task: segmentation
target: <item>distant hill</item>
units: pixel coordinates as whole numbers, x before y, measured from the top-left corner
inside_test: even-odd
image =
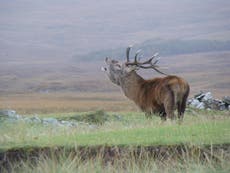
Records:
[[[22,0],[1,1],[0,10],[0,61],[17,60],[24,62],[42,60],[48,60],[55,61],[60,59],[65,60],[70,58],[74,55],[82,56],[91,52],[121,47],[121,53],[127,44],[138,44],[150,39],[157,42],[152,45],[162,55],[172,53],[171,48],[164,51],[162,49],[172,45],[180,47],[184,43],[188,46],[190,42],[180,42],[178,39],[185,39],[190,40],[194,39],[201,40],[230,40],[230,0],[207,0],[203,1],[187,0],[179,0],[175,1],[171,0],[124,0],[103,0],[97,1],[75,0],[40,0],[36,1]],[[161,41],[155,39],[157,38],[166,39],[176,39],[173,41]],[[106,52],[105,56],[110,56]],[[142,48],[143,46],[137,46]]]
[[[137,44],[133,46],[134,51],[131,52],[131,54],[135,53],[136,50],[141,49],[144,55],[146,56],[150,56],[154,53],[156,52],[160,53],[161,56],[167,56],[185,54],[200,53],[204,52],[221,51],[226,51],[230,50],[230,41],[207,40],[180,40],[176,39],[170,40],[155,39],[153,40],[148,40],[140,44]],[[103,60],[103,58],[108,57],[112,57],[116,58],[121,59],[125,57],[125,47],[121,48],[104,50],[92,52],[88,54],[84,55],[80,57],[78,56],[74,56],[74,59],[79,60],[88,61],[92,61]]]

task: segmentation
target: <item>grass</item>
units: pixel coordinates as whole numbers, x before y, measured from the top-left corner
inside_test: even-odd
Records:
[[[93,158],[86,160],[82,160],[80,156],[72,153],[67,155],[63,155],[47,157],[48,156],[42,156],[38,158],[35,164],[29,160],[24,161],[13,165],[10,171],[13,173],[33,173],[55,173],[59,172],[72,173],[78,172],[85,173],[91,172],[100,173],[148,173],[156,172],[163,173],[180,173],[184,172],[195,173],[199,172],[206,173],[213,173],[217,172],[225,173],[229,172],[230,167],[228,166],[228,162],[223,159],[221,164],[216,165],[216,163],[212,160],[204,162],[201,160],[195,160],[191,158],[183,160],[178,159],[172,160],[162,161],[156,160],[146,155],[140,158],[136,158],[132,155],[123,157],[112,162],[107,162],[105,163],[101,155],[99,155],[95,158]],[[2,170],[3,173],[8,172],[7,170]]]
[[[0,172],[25,173],[33,172],[37,173],[64,172],[68,173],[79,172],[108,172],[135,173],[142,172],[146,173],[155,172],[164,172],[168,173],[185,172],[214,172],[229,172],[230,168],[228,163],[230,159],[230,151],[220,147],[217,151],[212,149],[206,153],[194,152],[191,146],[202,148],[206,145],[211,146],[220,146],[224,144],[230,145],[230,125],[229,112],[209,111],[200,111],[193,109],[188,109],[185,116],[184,122],[180,125],[175,121],[173,122],[169,121],[162,123],[159,117],[154,117],[151,119],[146,119],[143,113],[137,112],[112,112],[108,113],[103,111],[91,112],[66,113],[52,114],[39,114],[40,117],[58,117],[59,119],[80,120],[87,122],[80,124],[76,127],[67,127],[27,123],[20,121],[6,121],[0,124],[0,153],[7,153],[8,151],[19,152],[33,152],[37,148],[49,148],[54,149],[60,147],[64,149],[56,153],[54,152],[50,154],[42,153],[36,156],[27,156],[15,161],[7,163],[8,167],[0,167]],[[81,147],[92,148],[99,146],[112,147],[111,151],[113,151],[113,147],[123,149],[121,155],[109,157],[103,150],[97,151],[97,156],[85,158],[88,152],[81,154],[74,149]],[[176,155],[177,150],[165,151],[163,155],[157,152],[157,157],[153,157],[145,147],[158,147],[163,146],[173,148],[176,146],[185,146],[184,154]],[[144,148],[138,155],[135,155],[135,148],[140,146]],[[96,118],[100,119],[100,115],[102,115],[103,122],[97,120],[93,121],[89,120],[94,114]],[[70,150],[70,152],[65,151]]]
[[[30,124],[23,122],[9,122],[0,125],[0,150],[7,150],[13,148],[29,147],[72,146],[78,145],[79,146],[112,145],[146,145],[144,146],[153,145],[163,145],[186,144],[198,145],[209,144],[215,144],[230,143],[230,120],[228,116],[219,115],[213,115],[210,111],[209,115],[195,116],[188,112],[185,118],[183,124],[179,125],[176,121],[174,122],[169,121],[162,123],[158,117],[153,117],[153,119],[146,119],[142,113],[120,113],[119,119],[113,118],[116,113],[110,113],[106,121],[98,125],[80,124],[76,127],[63,127],[47,126],[40,124]],[[74,113],[67,116],[73,117]],[[87,115],[91,115],[94,113],[90,113]],[[82,115],[86,116],[83,112]]]
[[[226,121],[227,120],[219,122],[210,122],[205,124],[201,123],[199,124],[186,126],[182,125],[174,125],[159,127],[150,127],[134,129],[113,131],[107,132],[98,132],[90,134],[84,135],[78,135],[75,137],[77,144],[82,145],[105,145],[103,144],[112,145],[155,145],[171,145],[184,143],[183,144],[189,143],[194,144],[214,144],[229,143],[230,135],[229,130],[230,120]]]
[[[15,94],[3,96],[0,97],[0,109],[12,109],[16,110],[19,114],[38,114],[42,115],[47,116],[47,114],[53,113],[56,115],[61,113],[72,112],[78,112],[93,111],[99,109],[103,109],[107,111],[128,111],[137,110],[136,106],[132,102],[127,100],[124,95],[120,92],[99,92],[95,93],[89,92],[75,92],[71,93],[53,93],[43,94],[39,93],[23,94]]]

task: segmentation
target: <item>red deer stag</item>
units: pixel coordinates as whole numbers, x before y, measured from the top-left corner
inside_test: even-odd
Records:
[[[154,59],[158,55],[156,54],[149,59],[143,62],[138,62],[141,60],[137,60],[139,52],[140,51],[136,52],[133,62],[130,62],[129,55],[130,50],[132,46],[129,46],[126,51],[127,61],[124,63],[120,62],[120,61],[108,58],[105,59],[108,68],[102,66],[102,70],[106,72],[110,80],[115,84],[121,87],[124,93],[129,99],[133,100],[138,107],[143,111],[144,111],[147,117],[150,117],[153,113],[157,113],[161,116],[162,120],[166,120],[167,118],[174,119],[174,110],[178,109],[178,118],[182,120],[183,118],[186,106],[186,101],[189,94],[189,84],[185,80],[180,77],[171,75],[167,75],[161,78],[160,77],[147,80],[143,79],[143,78],[135,72],[139,69],[153,69],[159,73],[165,74],[159,70],[157,64],[158,60]]]

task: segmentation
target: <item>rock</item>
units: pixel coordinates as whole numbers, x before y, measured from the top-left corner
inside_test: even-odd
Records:
[[[223,100],[214,99],[211,92],[206,92],[206,93],[201,91],[201,92],[195,95],[194,98],[188,100],[188,105],[192,105],[190,106],[200,109],[218,110],[229,110],[230,101],[230,97],[228,96],[223,97]]]
[[[214,99],[214,101],[217,106],[216,105],[217,109],[218,110],[225,110],[226,109],[225,104],[222,100]]]
[[[69,121],[59,120],[55,118],[49,117],[51,118],[40,118],[36,115],[32,117],[28,117],[22,116],[17,114],[16,111],[12,110],[0,110],[0,118],[3,117],[3,119],[8,121],[9,122],[14,123],[20,121],[24,121],[26,123],[40,123],[46,125],[62,126],[65,127],[75,127],[79,125],[81,123],[79,122],[73,121]],[[85,123],[81,122],[90,129],[95,126],[91,126],[89,123]]]
[[[199,109],[204,109],[205,107],[204,103],[199,101],[200,100],[195,99],[191,99],[189,102],[192,107]]]
[[[224,96],[226,97],[222,97],[224,98],[222,99],[225,104],[230,105],[230,96]]]
[[[78,124],[74,122],[66,121],[62,120],[61,122],[60,120],[60,125],[70,127],[76,127]]]
[[[192,99],[190,103],[191,106],[195,107],[200,104],[200,101],[196,99]]]
[[[209,100],[213,99],[213,97],[211,93],[212,92],[207,92],[205,93],[201,91],[200,93],[195,95],[194,98],[200,101],[200,102]]]
[[[205,106],[203,102],[200,102],[196,107],[196,108],[201,109],[205,109]]]
[[[203,100],[201,99],[206,95],[201,91],[200,93],[195,95],[194,98],[198,100],[199,101]]]
[[[187,105],[191,105],[191,104],[193,100],[193,98],[191,98],[187,100]]]
[[[7,117],[11,119],[21,119],[21,116],[17,114],[15,110],[0,110],[0,116],[5,117]]]
[[[17,111],[11,110],[0,110],[0,115],[2,116],[15,117],[17,115],[16,112]]]
[[[216,99],[212,99],[210,100],[204,101],[205,107],[206,109],[210,108],[208,109],[217,110],[225,110],[226,108],[225,103],[220,100]]]
[[[212,92],[208,92],[203,94],[204,95],[202,99],[200,100],[202,101],[206,101],[214,99],[213,98],[213,97],[211,93]]]
[[[222,110],[226,110],[226,107],[224,103],[219,105],[219,110],[224,111]]]
[[[27,123],[31,123],[34,122],[30,119],[32,118],[27,117],[25,118],[22,119],[22,120]]]
[[[41,123],[43,121],[37,116],[32,117],[30,118],[32,122],[37,123]]]
[[[57,125],[59,124],[58,120],[54,118],[43,118],[42,121],[43,124],[48,125],[48,124]]]

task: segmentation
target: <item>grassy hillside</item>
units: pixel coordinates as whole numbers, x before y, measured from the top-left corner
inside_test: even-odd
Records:
[[[230,41],[210,40],[200,40],[196,39],[192,40],[169,40],[155,39],[151,39],[144,42],[134,45],[133,46],[133,52],[131,52],[132,56],[138,49],[141,49],[144,55],[145,56],[149,57],[149,56],[153,55],[154,52],[159,52],[161,56],[168,56],[184,54],[188,54],[206,52],[226,51],[230,51]],[[84,61],[101,60],[105,57],[113,57],[119,59],[123,59],[125,56],[125,51],[126,47],[122,48],[112,49],[98,51],[96,52],[92,52],[84,56],[80,56],[80,60]],[[79,61],[79,55],[74,58]]]
[[[89,111],[97,109],[104,109],[108,111],[130,111],[137,110],[136,106],[126,98],[118,86],[111,83],[108,78],[99,68],[105,65],[104,60],[96,62],[75,63],[65,62],[59,63],[47,61],[37,62],[29,62],[25,65],[20,65],[20,61],[16,61],[8,63],[0,62],[0,108],[5,109],[9,108],[14,109],[20,113],[58,112],[81,111]],[[183,77],[189,82],[191,90],[190,97],[197,93],[201,90],[206,91],[211,91],[215,98],[221,98],[230,94],[230,73],[229,68],[230,64],[230,51],[222,51],[220,52],[204,53],[169,56],[162,57],[159,63],[160,67],[168,67],[161,70],[167,73],[174,74]],[[160,75],[151,70],[141,70],[137,72],[146,79],[158,76]],[[125,53],[125,49],[121,51]]]
[[[79,146],[93,146],[104,145],[115,146],[119,145],[126,146],[147,146],[164,145],[187,144],[193,145],[218,144],[226,144],[230,143],[230,139],[229,126],[230,122],[229,117],[229,112],[198,112],[194,114],[195,110],[190,113],[186,113],[185,119],[182,125],[179,125],[175,122],[166,122],[162,124],[159,117],[154,117],[150,120],[145,118],[145,116],[141,113],[124,113],[118,116],[108,115],[108,118],[104,124],[89,126],[86,124],[81,124],[77,127],[69,128],[71,127],[61,127],[38,124],[28,124],[21,121],[12,123],[10,122],[1,124],[0,137],[1,150],[6,150],[14,148],[29,147],[43,147],[66,146],[72,147],[76,145]],[[72,114],[67,114],[63,117],[75,116]]]
[[[93,123],[92,120],[89,125],[85,122],[73,127],[68,127],[38,124],[19,121],[18,122],[5,120],[0,126],[0,159],[1,163],[0,168],[0,172],[42,172],[58,172],[58,171],[70,173],[77,172],[95,172],[95,170],[99,172],[140,172],[149,173],[154,171],[162,173],[181,172],[229,172],[229,166],[230,152],[229,148],[230,140],[230,128],[229,112],[207,111],[200,111],[192,109],[188,109],[185,116],[184,122],[180,125],[176,122],[161,122],[159,117],[153,117],[153,119],[146,119],[142,113],[135,112],[117,113],[105,113],[107,117],[102,124]],[[54,116],[65,120],[74,118],[91,114],[96,114],[96,112],[84,113],[46,114],[41,114],[37,116],[48,117]]]

